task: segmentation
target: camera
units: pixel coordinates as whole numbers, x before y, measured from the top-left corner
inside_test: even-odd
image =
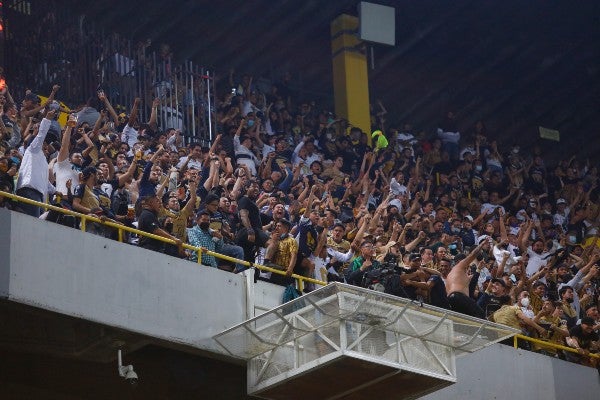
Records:
[[[139,381],[138,376],[134,370],[133,371],[133,366],[129,365],[122,368],[127,368],[127,370],[125,373],[124,377],[126,381],[127,382],[131,384],[132,386],[137,385],[138,381]]]
[[[386,254],[382,263],[382,268],[383,268],[394,271],[398,268],[398,256],[397,256],[393,254],[390,253]]]
[[[117,353],[118,355],[118,370],[119,376],[123,377],[129,383],[133,386],[137,385],[139,379],[137,373],[133,370],[133,365],[129,365],[123,366],[122,363],[122,359],[121,350],[119,349]]]

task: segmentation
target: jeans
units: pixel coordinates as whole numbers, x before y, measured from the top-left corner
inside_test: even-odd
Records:
[[[16,191],[16,195],[23,197],[36,201],[40,202],[44,202],[44,197],[42,193],[32,188],[26,187],[22,187]],[[35,205],[19,202],[19,209],[24,213],[33,216],[37,218],[41,215],[41,208]]]
[[[220,252],[221,254],[241,260],[244,260],[244,251],[241,246],[229,244],[225,244],[221,247]],[[248,268],[244,265],[236,263],[235,270],[236,274]]]

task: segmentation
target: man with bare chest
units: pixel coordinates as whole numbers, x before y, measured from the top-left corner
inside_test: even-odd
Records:
[[[446,281],[446,289],[450,305],[452,310],[458,312],[479,318],[485,319],[485,312],[476,304],[475,300],[469,297],[469,283],[471,278],[468,274],[470,264],[473,262],[485,243],[483,240],[469,255],[454,266],[448,274]]]

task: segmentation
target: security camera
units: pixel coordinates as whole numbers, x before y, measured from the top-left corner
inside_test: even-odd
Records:
[[[138,381],[138,375],[134,370],[132,365],[128,365],[124,366],[122,364],[122,358],[121,351],[119,348],[118,353],[118,372],[121,377],[125,378],[127,382],[128,382],[132,385],[136,385]]]

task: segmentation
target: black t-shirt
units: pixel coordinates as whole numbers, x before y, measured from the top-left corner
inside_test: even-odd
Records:
[[[576,338],[581,348],[585,349],[589,349],[590,345],[592,341],[598,341],[600,337],[598,334],[593,331],[589,334],[585,333],[580,325],[577,325],[569,329],[569,335]]]
[[[156,214],[151,211],[146,209],[142,209],[138,219],[138,229],[142,231],[150,233],[154,233],[157,228],[161,228]],[[163,250],[164,246],[164,242],[154,239],[149,238],[142,235],[139,240],[139,246],[145,248],[157,251]]]
[[[250,199],[246,196],[242,196],[238,201],[238,210],[248,210],[248,217],[251,225],[254,230],[258,231],[262,230],[262,223],[259,209],[255,202]]]

